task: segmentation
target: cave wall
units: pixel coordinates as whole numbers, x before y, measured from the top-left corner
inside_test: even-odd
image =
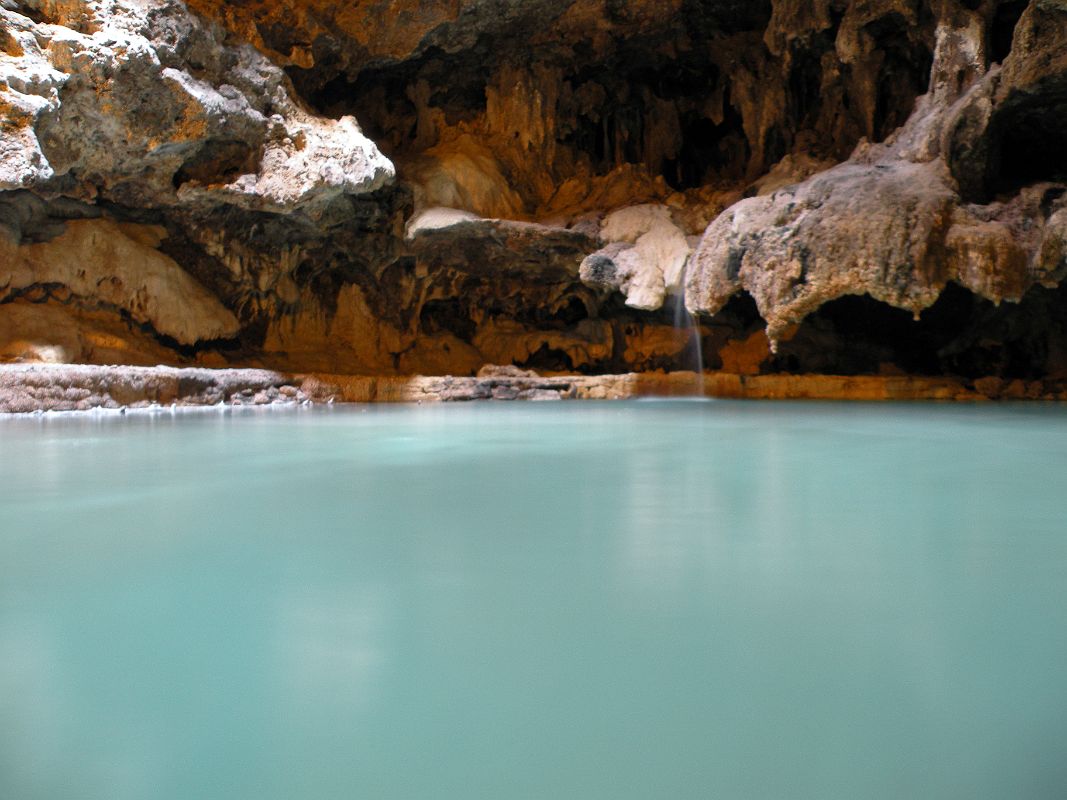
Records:
[[[0,359],[98,363],[191,363],[374,374],[472,374],[486,363],[591,373],[692,368],[697,335],[707,368],[739,372],[911,373],[1038,378],[1067,376],[1060,284],[1067,270],[1067,6],[1056,0],[764,0],[366,0],[250,0],[240,3],[167,0],[6,0],[0,6]]]

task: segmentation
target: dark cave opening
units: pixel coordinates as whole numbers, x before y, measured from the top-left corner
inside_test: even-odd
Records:
[[[625,28],[629,13],[624,5],[617,10],[619,29],[608,31],[606,41],[540,43],[534,50],[518,39],[503,43],[482,33],[470,48],[447,52],[434,45],[406,61],[370,63],[357,70],[324,51],[311,69],[289,67],[295,87],[314,108],[331,116],[354,113],[366,134],[401,164],[437,144],[442,126],[471,125],[475,136],[482,136],[523,192],[521,163],[532,154],[507,152],[508,144],[478,127],[487,109],[487,90],[509,70],[527,70],[533,82],[555,74],[558,85],[545,88],[545,98],[555,102],[555,141],[537,168],[557,183],[584,170],[597,177],[624,165],[640,165],[678,191],[753,178],[803,144],[819,157],[845,156],[864,133],[882,140],[906,121],[918,96],[927,90],[932,66],[932,15],[922,3],[917,27],[898,13],[885,14],[862,29],[872,42],[879,71],[872,120],[861,121],[848,79],[849,65],[826,74],[826,58],[834,57],[836,28],[843,13],[835,6],[830,10],[834,25],[792,45],[787,68],[780,76],[767,70],[769,55],[762,34],[771,19],[771,4],[692,1],[686,4],[687,13],[665,21],[656,30],[635,35]],[[780,117],[757,126],[743,115],[766,112],[750,108],[752,100],[734,81],[734,70],[756,80],[782,81],[785,104]],[[844,108],[846,120],[827,114],[827,96]],[[762,141],[749,141],[758,128]]]
[[[824,36],[820,45],[814,43],[808,48],[795,48],[791,54],[791,62],[788,80],[788,97],[790,117],[801,127],[810,126],[814,121],[821,103],[821,93],[823,73],[822,64],[822,55],[832,45],[832,41],[827,41],[828,37]]]
[[[353,77],[343,71],[324,82],[320,82],[321,66],[313,69],[290,68],[288,72],[298,90],[308,103],[320,112],[335,118],[354,113],[366,134],[391,157],[409,150],[418,143],[418,100],[442,111],[449,125],[472,119],[486,110],[486,86],[488,74],[482,61],[489,49],[489,43],[480,40],[471,50],[462,54],[448,54],[433,46],[419,57],[402,63],[367,67]]]
[[[1011,52],[1015,30],[1022,15],[1029,4],[1029,0],[1008,0],[999,4],[994,14],[989,33],[989,53],[990,61],[994,63],[1002,63]]]
[[[334,118],[342,116],[352,104],[351,98],[354,93],[354,85],[346,75],[342,73],[330,79],[320,87],[312,89],[306,88],[301,92],[302,96],[318,111]],[[382,79],[382,88],[390,95],[395,95],[396,86],[393,81]],[[298,87],[303,83],[299,78],[303,70],[299,71],[291,68],[288,73]]]
[[[490,317],[518,322],[530,329],[546,331],[560,331],[570,328],[591,316],[588,304],[579,294],[573,294],[550,306],[543,301],[521,296],[507,299],[496,298],[488,307],[482,308]],[[472,318],[476,311],[478,301],[468,302],[467,312]],[[491,288],[485,285],[484,290],[491,295]]]
[[[547,343],[541,345],[539,349],[533,353],[526,359],[521,362],[517,362],[513,365],[526,369],[561,372],[574,372],[575,368],[572,359],[562,350],[550,348]]]
[[[951,375],[969,378],[993,376],[1009,379],[1037,379],[1067,372],[1067,289],[1033,288],[1020,303],[1004,303],[998,306],[951,282],[934,305],[924,311],[917,322],[909,313],[866,296],[846,296],[828,303],[803,321],[792,338],[779,343],[778,352],[764,365],[767,372],[819,373],[853,375],[895,372],[922,375]]]
[[[704,47],[684,51],[669,59],[659,53],[653,41],[618,42],[611,57],[570,70],[562,79],[571,100],[560,105],[558,119],[558,143],[571,154],[566,163],[587,162],[596,174],[605,174],[624,164],[644,165],[651,175],[661,175],[674,190],[697,188],[717,178],[737,179],[744,174],[751,151],[745,136],[742,117],[732,103],[721,67]]]
[[[597,55],[557,43],[536,54],[522,52],[515,63],[560,70],[559,99],[555,114],[557,162],[544,164],[560,180],[584,162],[599,176],[625,164],[644,165],[650,174],[661,176],[675,191],[696,188],[717,180],[740,180],[748,173],[754,146],[748,141],[740,107],[722,70],[739,43],[723,44],[723,20],[751,19],[753,25],[766,26],[770,4],[723,12],[722,5],[696,2],[689,16],[665,22],[665,31],[630,38],[616,33],[611,46]],[[437,142],[431,116],[450,126],[473,121],[487,110],[487,88],[502,65],[499,42],[480,41],[471,49],[452,54],[433,48],[408,61],[367,66],[357,73],[348,72],[325,52],[314,68],[290,67],[288,71],[298,92],[314,109],[333,117],[354,113],[366,134],[391,158],[413,157]],[[795,105],[807,119],[818,106],[821,69],[817,56],[799,62],[787,94],[800,93]],[[794,143],[797,125],[791,121],[768,130],[764,148],[774,162],[786,154]],[[756,27],[751,34],[734,31],[751,46],[762,47]],[[420,108],[433,110],[420,119]]]
[[[777,353],[768,364],[769,371],[796,372],[810,372],[851,375],[879,373],[888,365],[909,372],[932,375],[940,373],[940,367],[936,354],[942,343],[931,339],[930,324],[915,323],[911,314],[876,300],[867,295],[855,296],[850,295],[828,302],[802,322],[794,336],[779,344]]]
[[[553,311],[547,314],[544,324],[561,328],[566,328],[574,325],[581,321],[589,318],[589,311],[585,302],[578,296],[572,296]]]
[[[731,297],[725,306],[712,318],[701,320],[705,323],[712,322],[716,325],[729,328],[735,336],[747,335],[765,326],[765,322],[760,314],[756,301],[748,292],[742,291]]]
[[[725,180],[736,180],[742,178],[751,155],[751,148],[744,134],[742,117],[734,107],[725,102],[722,122],[717,123],[705,116],[686,114],[681,117],[681,147],[676,158],[663,160],[659,165],[648,165],[654,174],[661,174],[671,188],[681,191],[700,187],[716,179]]]
[[[467,305],[458,298],[445,298],[427,301],[422,307],[419,315],[420,329],[424,334],[433,335],[445,332],[450,333],[459,339],[468,342],[473,338],[477,327],[470,315]]]
[[[1013,194],[1023,187],[1045,181],[1067,181],[1067,130],[1062,121],[1067,115],[1067,85],[1062,85],[1006,105],[991,133],[993,140],[988,186],[994,194]]]
[[[258,172],[261,152],[246,142],[235,140],[215,140],[206,143],[196,155],[183,163],[172,179],[174,188],[180,188],[183,184],[192,183],[203,185],[230,183],[241,175]]]
[[[875,141],[882,141],[905,122],[912,112],[916,98],[928,90],[933,63],[933,52],[925,36],[920,40],[913,40],[912,26],[898,13],[891,13],[867,25],[864,30],[876,41],[883,54],[883,59],[877,82],[877,91],[873,127]]]
[[[1067,79],[1052,77],[1026,89],[1014,91],[1000,104],[987,124],[966,117],[958,127],[946,153],[949,166],[966,202],[986,204],[997,198],[1007,200],[1025,187],[1045,182],[1067,182],[1067,129],[1061,123],[1067,112]]]

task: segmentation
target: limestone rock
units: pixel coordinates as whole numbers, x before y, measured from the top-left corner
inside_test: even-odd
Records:
[[[443,229],[462,223],[480,221],[480,217],[474,213],[455,208],[437,206],[424,209],[411,218],[406,227],[407,238],[412,239],[427,231]]]
[[[423,213],[409,229],[413,252],[432,269],[449,268],[472,274],[523,275],[538,281],[575,279],[583,257],[596,247],[597,240],[578,230],[508,220],[471,218],[467,215],[450,215],[451,224],[428,227]]]
[[[846,294],[864,294],[916,313],[934,303],[947,279],[943,242],[955,198],[935,165],[898,164],[844,164],[791,189],[783,190],[769,197],[742,200],[712,223],[695,255],[687,287],[687,303],[692,311],[715,315],[735,293],[743,289],[755,298],[772,339],[827,301]]]
[[[0,362],[82,363],[115,364],[148,366],[175,361],[184,363],[185,359],[175,359],[174,352],[134,326],[106,310],[83,308],[70,304],[37,303],[18,300],[0,305]]]
[[[34,287],[63,287],[66,302],[86,306],[120,309],[136,322],[150,325],[154,330],[183,344],[233,337],[239,329],[237,318],[171,259],[154,248],[166,231],[149,226],[121,226],[109,220],[71,220],[61,235],[50,241],[19,244],[0,233],[0,296],[24,293]]]
[[[1067,7],[1058,0],[813,0],[639,0],[623,3],[594,0],[246,0],[2,0],[0,15],[0,358],[253,365],[374,376],[473,375],[486,363],[549,373],[691,368],[698,338],[708,367],[723,366],[756,379],[775,372],[835,371],[876,376],[948,373],[1028,384],[1067,373],[1067,100]],[[487,382],[447,390],[489,396],[521,390]],[[669,307],[682,300],[700,319],[678,326]]]
[[[480,368],[477,373],[476,377],[480,379],[491,378],[535,378],[539,377],[535,371],[531,370],[523,370],[511,365],[491,365],[487,364]]]
[[[681,290],[686,266],[692,248],[685,235],[673,222],[668,207],[660,205],[639,205],[618,210],[608,215],[603,222],[599,236],[610,244],[585,258],[581,266],[581,279],[589,285],[622,292],[627,297],[627,305],[637,309],[654,310],[662,307],[667,293],[677,293]]]
[[[249,46],[226,46],[219,33],[196,18],[178,0],[110,1],[49,4],[52,16],[34,22],[29,5],[0,9],[6,44],[0,56],[0,111],[4,116],[3,159],[0,163],[0,189],[31,188],[93,199],[99,197],[136,205],[236,205],[282,212],[302,210],[317,214],[336,195],[375,191],[393,178],[392,165],[362,133],[352,117],[329,121],[307,113],[289,94],[283,72]],[[75,27],[62,24],[78,11]]]
[[[1043,240],[1041,233],[1049,216],[1048,200],[1042,212],[1037,196],[1058,198],[1063,192],[1054,185],[1022,190],[1018,195],[981,206],[966,202],[991,184],[989,155],[1004,144],[993,121],[1017,103],[1018,89],[1006,89],[1005,76],[996,66],[983,75],[986,17],[958,12],[940,20],[928,94],[918,100],[913,116],[883,145],[860,145],[848,162],[817,174],[798,185],[735,204],[710,225],[694,257],[687,284],[687,306],[696,313],[715,314],[739,291],[753,296],[773,342],[826,303],[847,295],[865,295],[917,315],[934,304],[951,280],[996,303],[1020,300],[1031,287],[1059,269],[1054,222]],[[1019,42],[1035,16],[1051,16],[1059,31],[1032,48],[1035,52],[1067,38],[1067,8],[1052,12],[1050,3],[1034,2],[1020,24]],[[1023,61],[1008,59],[1005,69],[1012,81],[1034,81],[1034,74],[1010,66]],[[1040,79],[1054,84],[1067,73],[1067,61]]]

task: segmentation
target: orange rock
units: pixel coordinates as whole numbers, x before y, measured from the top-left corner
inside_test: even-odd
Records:
[[[760,330],[753,333],[744,340],[732,340],[720,350],[719,354],[722,361],[722,368],[724,372],[745,375],[755,375],[759,373],[761,364],[770,356],[770,343],[765,331]]]

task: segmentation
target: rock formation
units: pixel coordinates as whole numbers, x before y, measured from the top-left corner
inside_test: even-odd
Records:
[[[0,360],[253,367],[363,375],[475,375],[486,363],[591,375],[690,367],[692,334],[675,323],[684,305],[695,316],[707,368],[737,373],[901,374],[1058,381],[1067,375],[1067,4],[1061,0],[637,0],[365,0],[343,3],[332,0],[0,0]]]

